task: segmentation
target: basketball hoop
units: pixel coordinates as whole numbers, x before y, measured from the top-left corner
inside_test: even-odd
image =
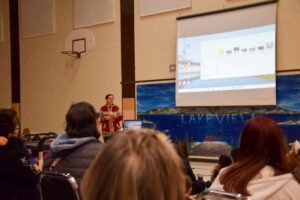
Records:
[[[76,52],[70,51],[61,51],[62,54],[65,54],[71,56],[75,58],[81,58],[81,56],[82,52],[80,52],[74,51]]]
[[[90,31],[85,29],[77,29],[71,32],[70,32],[65,41],[65,47],[64,51],[61,51],[61,53],[75,58],[80,58],[91,50],[95,45],[95,38],[94,34]]]

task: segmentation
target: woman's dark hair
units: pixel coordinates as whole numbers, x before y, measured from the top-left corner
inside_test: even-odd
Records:
[[[218,175],[221,169],[226,167],[230,165],[231,165],[232,161],[230,157],[226,155],[221,155],[219,156],[218,165],[216,165],[212,173],[211,180],[212,183]]]
[[[238,148],[235,148],[231,150],[230,154],[233,161],[233,162],[237,162],[239,157],[239,155],[238,150],[239,152]]]
[[[13,133],[14,132],[16,127],[18,124],[18,120],[17,115],[15,110],[11,109],[0,109],[0,136],[8,137],[9,133]]]
[[[115,96],[112,94],[107,94],[105,97],[105,99],[107,99],[111,96]]]
[[[220,166],[220,169],[224,168],[232,164],[232,161],[230,157],[226,155],[221,155],[219,156],[219,160],[218,162]]]
[[[287,147],[285,138],[280,128],[275,121],[270,118],[262,116],[257,116],[247,122],[241,134],[239,152],[239,157],[238,161],[234,163],[220,175],[220,183],[223,184],[226,191],[240,193],[248,196],[252,194],[248,193],[247,187],[248,183],[258,174],[261,169],[268,165],[272,166],[275,171],[275,175],[279,175],[287,173],[291,171],[287,158]]]
[[[71,105],[66,116],[66,121],[67,125],[65,130],[67,134],[71,137],[79,138],[86,137],[94,137],[99,138],[100,134],[97,129],[96,121],[99,116],[96,112],[93,106],[86,102],[82,102]]]

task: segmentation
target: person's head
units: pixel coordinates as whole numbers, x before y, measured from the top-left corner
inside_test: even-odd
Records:
[[[66,126],[65,130],[67,134],[71,137],[77,138],[88,137],[94,137],[99,138],[100,134],[98,131],[99,119],[99,115],[95,110],[93,106],[86,102],[79,102],[81,103],[72,104],[68,111],[68,112],[66,116]]]
[[[19,132],[20,126],[19,128],[19,123],[16,112],[12,109],[0,109],[0,136],[7,137],[5,138],[13,137],[17,137],[19,136]]]
[[[185,179],[181,162],[172,144],[164,134],[148,129],[143,129],[139,130],[132,130],[116,135],[109,141],[90,167],[84,177],[81,190],[84,200],[96,200],[100,199],[111,200],[137,200],[141,199],[146,200],[180,200],[184,199],[185,189]]]
[[[233,162],[237,162],[238,160],[239,155],[238,152],[238,148],[235,148],[231,150],[230,154],[233,161]]]
[[[230,157],[226,155],[222,155],[220,156],[219,157],[218,163],[220,167],[220,169],[221,169],[230,165],[231,165],[232,161]]]
[[[297,167],[300,167],[300,149],[299,151],[300,145],[298,141],[295,141],[291,146],[291,147],[288,153],[288,160],[290,164],[293,169]]]
[[[113,104],[114,99],[114,95],[112,94],[108,94],[105,96],[106,104],[111,105]]]
[[[258,174],[261,169],[267,165],[269,165],[273,167],[275,171],[275,175],[280,175],[289,172],[290,170],[287,159],[287,146],[285,142],[285,138],[280,128],[275,121],[270,118],[262,116],[257,116],[248,121],[241,133],[239,151],[239,160],[223,172],[220,180],[226,191],[241,193],[245,195],[250,195],[247,189],[248,183]]]

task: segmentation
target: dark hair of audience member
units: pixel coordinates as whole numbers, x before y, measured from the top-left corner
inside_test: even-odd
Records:
[[[239,152],[239,160],[233,164],[220,175],[220,183],[223,184],[226,191],[240,193],[246,195],[252,195],[248,192],[247,187],[248,183],[258,174],[261,169],[268,165],[272,166],[275,171],[275,175],[281,175],[290,172],[290,168],[287,159],[287,148],[283,134],[277,123],[270,118],[262,116],[257,116],[248,121],[241,134]]]
[[[177,140],[174,145],[175,149],[177,153],[181,159],[183,168],[185,175],[187,175],[193,183],[197,180],[196,179],[192,169],[189,162],[188,157],[188,153],[187,146],[186,142],[178,140]],[[195,192],[194,190],[193,192]]]
[[[212,174],[211,181],[212,183],[217,176],[218,176],[219,172],[222,168],[229,167],[227,166],[231,165],[232,161],[230,157],[226,155],[220,155],[219,158],[218,163],[214,169]]]
[[[114,136],[106,145],[90,167],[87,172],[82,183],[81,192],[84,200],[96,200],[100,199],[111,200],[137,200],[141,199],[146,200],[183,200],[185,197],[185,177],[182,170],[181,162],[173,146],[164,134],[150,130],[130,130],[130,131]]]
[[[86,102],[82,102],[71,105],[66,116],[66,121],[67,125],[65,130],[67,134],[71,137],[77,138],[88,137],[94,137],[99,138],[100,134],[97,129],[96,122],[96,121],[99,117],[99,115],[95,110],[93,106]]]
[[[238,148],[235,148],[231,150],[230,155],[233,161],[233,162],[237,162],[238,160],[239,155],[238,150],[239,152]]]
[[[0,136],[8,137],[9,133],[13,133],[15,130],[19,122],[18,121],[17,115],[15,110],[11,109],[0,109]]]
[[[222,155],[219,157],[219,161],[218,162],[220,166],[220,168],[223,168],[228,166],[231,165],[232,161],[230,157],[226,155]]]

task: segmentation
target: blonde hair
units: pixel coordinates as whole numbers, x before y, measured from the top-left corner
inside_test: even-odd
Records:
[[[101,152],[97,157],[88,170],[83,179],[81,190],[82,195],[84,200],[135,200],[183,200],[185,192],[185,179],[181,162],[173,146],[164,134],[150,130],[145,129],[136,131],[132,130],[115,136],[109,141]]]

